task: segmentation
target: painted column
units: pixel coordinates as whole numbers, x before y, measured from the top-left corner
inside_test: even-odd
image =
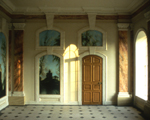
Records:
[[[119,45],[119,88],[118,101],[118,105],[130,105],[131,103],[131,98],[128,91],[129,86],[128,85],[128,77],[129,79],[128,74],[128,41],[129,37],[128,30],[129,24],[127,23],[118,23],[118,29]]]
[[[148,41],[148,99],[144,107],[144,113],[146,117],[150,119],[150,113],[149,115],[150,107],[150,11],[148,11],[148,12],[144,14],[146,19],[147,19],[147,27],[148,31],[147,29],[148,33],[147,31]]]
[[[10,51],[9,58],[11,60],[9,60],[10,72],[9,77],[11,81],[9,81],[9,88],[10,92],[9,103],[11,105],[20,105],[24,104],[24,100],[23,83],[23,42],[24,30],[25,24],[23,23],[13,23],[13,29],[9,31],[9,46],[10,48],[9,53]]]

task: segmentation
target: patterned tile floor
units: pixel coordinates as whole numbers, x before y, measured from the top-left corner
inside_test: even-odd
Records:
[[[110,106],[35,106],[37,105],[33,106],[29,105],[27,106],[9,106],[4,109],[0,111],[0,120],[50,120],[48,119],[55,120],[144,120],[144,119],[140,114],[140,112],[136,109],[132,107],[128,107]]]

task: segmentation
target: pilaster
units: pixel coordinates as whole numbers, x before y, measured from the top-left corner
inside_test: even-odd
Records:
[[[10,70],[9,79],[9,104],[12,105],[23,105],[24,103],[24,99],[25,97],[23,87],[23,41],[24,31],[25,23],[12,23],[14,24],[10,24],[11,31],[10,29],[9,34],[9,54],[9,67],[10,65],[9,72]]]
[[[129,78],[128,75],[128,68],[129,70],[128,61],[128,37],[129,39],[128,32],[129,24],[127,23],[118,23],[117,26],[118,24],[118,29],[119,45],[119,86],[118,101],[118,105],[130,105],[132,102],[132,97],[129,93],[128,88],[129,90],[128,81],[129,83],[128,78]]]

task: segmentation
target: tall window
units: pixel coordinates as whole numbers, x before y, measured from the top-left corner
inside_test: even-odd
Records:
[[[147,84],[148,86],[148,50],[147,41],[147,37],[144,31],[140,31],[137,36],[136,40],[135,53],[136,69],[135,68],[136,72],[136,82],[135,80],[136,84],[135,89],[136,89],[135,91],[135,95],[145,100],[147,100],[148,96],[147,98],[148,94],[148,89]]]

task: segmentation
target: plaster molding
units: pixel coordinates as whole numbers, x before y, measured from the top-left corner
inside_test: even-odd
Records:
[[[144,14],[144,15],[148,22],[149,20],[150,22],[150,11],[149,11]]]
[[[53,27],[54,14],[55,13],[46,13],[46,17],[47,27],[48,29],[52,29]]]
[[[121,31],[127,31],[129,28],[129,23],[118,23],[117,26],[118,26],[118,30]]]
[[[14,28],[14,30],[24,30],[24,28],[26,24],[24,23],[11,23],[10,22],[9,27],[10,31],[12,28],[12,24],[13,24]]]
[[[94,28],[96,23],[96,17],[97,13],[87,13],[88,15],[89,25],[90,29]]]

